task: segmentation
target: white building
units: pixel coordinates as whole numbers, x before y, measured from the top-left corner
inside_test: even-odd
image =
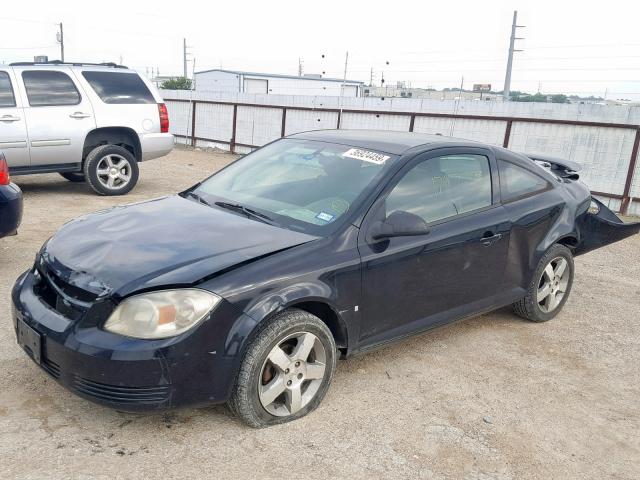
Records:
[[[329,96],[340,96],[343,82],[344,86],[343,97],[357,97],[362,95],[363,82],[359,81],[325,78],[318,75],[311,75],[297,76],[237,71],[218,69],[195,72],[195,90],[199,92],[217,92],[267,94]]]

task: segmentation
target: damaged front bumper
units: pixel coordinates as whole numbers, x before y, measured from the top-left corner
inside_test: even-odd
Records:
[[[591,200],[598,208],[596,213],[586,212],[577,218],[576,225],[580,235],[580,241],[574,252],[575,255],[579,255],[615,242],[622,240],[640,232],[640,222],[625,223],[613,212],[597,199],[593,198]]]
[[[29,270],[17,280],[12,293],[12,309],[13,323],[18,342],[32,360],[64,387],[83,398],[123,411],[139,411],[163,409],[186,405],[219,403],[227,400],[237,363],[235,358],[225,356],[223,347],[216,347],[218,342],[205,331],[197,329],[189,334],[161,340],[140,340],[107,332],[95,325],[83,325],[82,321],[70,319],[45,302],[37,293],[37,283],[43,280],[35,270]],[[211,326],[211,322],[204,321],[201,327]],[[216,312],[225,315],[223,307]]]

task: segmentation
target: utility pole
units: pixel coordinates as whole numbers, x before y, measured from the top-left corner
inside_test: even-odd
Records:
[[[524,39],[521,37],[516,37],[517,28],[523,28],[525,27],[517,24],[517,11],[514,11],[510,38],[510,42],[506,72],[503,93],[503,97],[505,101],[509,101],[510,97],[510,93],[511,77],[513,62],[513,56],[514,52],[521,52],[522,50],[515,49],[515,41]]]
[[[340,107],[339,112],[339,118],[343,117],[342,116],[343,102],[343,98],[346,81],[347,72],[348,64],[348,50],[346,53],[345,60],[344,73],[339,100]],[[340,125],[338,125],[338,128],[340,128]]]
[[[298,61],[298,76],[301,77],[303,76],[303,63],[301,58],[299,58]]]
[[[371,67],[370,75],[370,79],[369,86],[372,87],[373,85],[373,76],[374,70],[373,72],[373,67]]]
[[[60,45],[60,51],[61,61],[64,62],[64,41],[63,24],[61,21],[59,24],[59,31],[56,36],[56,40]]]
[[[184,78],[188,78],[188,70],[187,66],[188,60],[188,55],[190,55],[187,50],[191,47],[188,47],[186,42],[186,38],[183,38],[183,76]]]

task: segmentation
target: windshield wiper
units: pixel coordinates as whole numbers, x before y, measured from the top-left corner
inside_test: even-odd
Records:
[[[264,214],[245,206],[240,204],[220,201],[216,201],[215,205],[226,209],[243,213],[249,217],[255,218],[266,223],[274,224],[274,220],[270,217]]]
[[[199,201],[201,203],[207,206],[211,207],[212,205],[204,199],[204,198],[192,191],[190,191],[185,194],[192,197]]]

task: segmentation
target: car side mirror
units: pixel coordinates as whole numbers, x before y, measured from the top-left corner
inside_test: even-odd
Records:
[[[383,221],[375,222],[370,229],[370,237],[375,240],[394,237],[405,236],[415,236],[428,234],[429,230],[426,222],[420,216],[404,211],[395,211]]]

